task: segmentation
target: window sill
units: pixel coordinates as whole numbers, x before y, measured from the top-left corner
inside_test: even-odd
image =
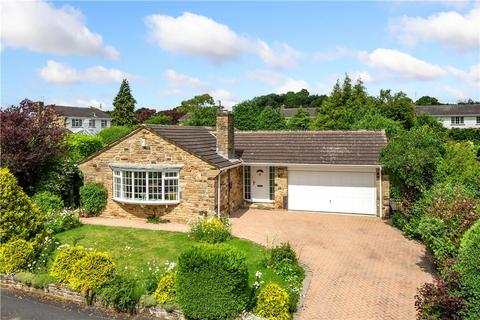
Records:
[[[179,204],[180,200],[162,201],[164,200],[158,201],[136,200],[130,199],[128,199],[114,198],[116,197],[112,198],[114,201],[126,204],[148,205],[172,205]]]

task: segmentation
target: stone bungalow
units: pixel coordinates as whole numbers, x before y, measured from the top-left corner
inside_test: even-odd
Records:
[[[137,217],[158,216],[173,221],[184,222],[203,214],[231,213],[244,206],[259,206],[263,208],[372,215],[387,217],[389,208],[389,181],[379,162],[379,151],[388,142],[383,131],[310,131],[306,132],[276,131],[234,131],[232,113],[224,111],[218,114],[216,128],[152,125],[143,126],[84,160],[79,166],[83,173],[85,182],[100,182],[108,189],[109,198],[102,216]]]

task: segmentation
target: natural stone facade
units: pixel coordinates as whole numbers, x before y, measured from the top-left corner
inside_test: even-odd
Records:
[[[234,124],[233,113],[226,111],[222,111],[217,114],[216,129],[216,136],[217,152],[222,155],[229,159],[235,158],[234,139]]]
[[[288,209],[288,167],[275,167],[275,196],[274,207],[280,209]]]
[[[84,182],[100,182],[107,188],[108,192],[107,206],[102,213],[103,216],[119,217],[144,218],[148,216],[158,216],[176,222],[186,222],[190,219],[196,217],[200,214],[214,214],[216,210],[216,177],[220,171],[212,165],[191,154],[183,149],[167,141],[155,133],[144,128],[91,158],[79,166],[84,175]],[[112,163],[159,164],[181,164],[179,180],[180,196],[180,203],[171,205],[151,205],[123,204],[112,199],[112,170],[108,165]],[[142,146],[141,139],[145,139],[145,146]]]
[[[377,202],[377,216],[384,218],[388,218],[390,214],[390,185],[389,176],[382,170],[382,186],[380,191],[380,170],[377,170],[376,175]],[[380,201],[382,201],[382,212],[380,212]]]
[[[221,213],[232,213],[242,207],[244,203],[243,192],[243,166],[238,166],[221,173]]]

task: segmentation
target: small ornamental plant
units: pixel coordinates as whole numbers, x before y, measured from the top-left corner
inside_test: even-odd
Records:
[[[289,308],[289,299],[288,294],[282,287],[277,284],[269,283],[261,289],[258,295],[257,300],[257,304],[254,310],[254,314],[269,319],[282,320],[286,320],[290,319]]]
[[[161,278],[158,284],[158,286],[155,292],[155,299],[159,302],[157,303],[163,304],[170,301],[175,301],[176,292],[175,287],[175,271],[167,271]]]
[[[29,268],[35,256],[35,253],[33,244],[22,239],[6,242],[0,246],[0,273],[11,273]]]
[[[80,193],[81,205],[82,209],[86,211],[88,215],[93,216],[99,214],[105,207],[107,202],[108,194],[107,190],[102,184],[98,183],[88,183],[80,188]]]
[[[230,228],[230,224],[227,218],[222,219],[222,220],[216,217],[208,217],[204,218],[202,217],[189,224],[190,226],[189,237],[194,240],[202,242],[211,243],[217,243],[224,242],[231,238]]]

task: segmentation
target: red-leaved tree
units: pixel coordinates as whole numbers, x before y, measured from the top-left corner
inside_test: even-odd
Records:
[[[138,123],[143,123],[151,117],[156,114],[156,110],[147,108],[140,108],[135,112]]]
[[[170,117],[172,119],[172,123],[170,124],[176,125],[181,117],[185,115],[187,113],[185,112],[181,112],[171,109],[173,110],[167,110],[159,111],[160,114]]]
[[[43,108],[37,103],[25,99],[17,106],[13,106],[1,111],[1,124],[0,131],[1,153],[1,166],[9,168],[12,173],[18,178],[20,184],[25,190],[35,182],[36,177],[51,164],[51,162],[56,156],[61,155],[64,151],[62,142],[66,131],[56,120],[57,115],[53,109],[47,107]]]

